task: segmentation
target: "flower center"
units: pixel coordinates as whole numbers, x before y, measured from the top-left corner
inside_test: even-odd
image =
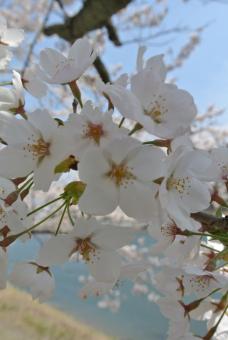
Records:
[[[79,252],[82,256],[85,261],[87,262],[91,261],[91,260],[95,255],[96,251],[96,247],[95,246],[91,241],[90,237],[88,237],[84,239],[77,239],[76,243],[76,247],[75,250]]]
[[[49,155],[50,153],[50,143],[43,140],[43,138],[39,138],[35,143],[31,144],[27,144],[25,148],[24,146],[24,149],[32,153],[35,158],[39,158],[38,159],[40,162],[44,157]]]
[[[151,108],[143,111],[145,115],[150,117],[155,123],[159,124],[163,122],[164,120],[164,116],[168,111],[165,104],[165,98],[162,98],[160,95],[159,97],[159,101],[157,100],[155,100]]]
[[[187,191],[190,187],[190,181],[188,176],[187,176],[184,178],[175,178],[172,176],[170,176],[167,181],[166,186],[167,190],[169,191],[173,189],[177,191],[178,193],[182,194]]]
[[[155,109],[157,108],[153,109],[149,111],[145,111],[145,115],[149,116],[155,123],[160,124],[162,121],[162,115],[161,111],[158,110],[160,109]]]
[[[161,233],[162,233],[164,237],[166,237],[170,239],[171,237],[171,241],[174,241],[178,232],[178,229],[175,223],[168,223],[161,226]]]
[[[213,276],[207,275],[198,275],[200,276],[195,276],[190,279],[190,283],[193,288],[197,291],[203,290],[207,288],[209,286],[210,282],[212,279],[215,280]]]
[[[131,180],[133,180],[137,178],[130,172],[128,167],[124,164],[112,164],[111,170],[107,173],[107,176],[111,178],[119,188],[120,185],[126,184]]]
[[[99,145],[100,143],[100,139],[105,136],[105,131],[103,129],[103,125],[101,124],[96,124],[89,122],[88,122],[86,131],[84,135],[84,139],[85,138],[93,139],[96,144]]]

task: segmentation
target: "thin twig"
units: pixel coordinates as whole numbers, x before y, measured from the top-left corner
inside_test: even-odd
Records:
[[[49,16],[53,8],[55,1],[56,0],[50,0],[50,2],[48,6],[42,22],[40,26],[40,27],[36,33],[32,42],[29,47],[29,48],[24,64],[21,74],[23,79],[24,74],[30,63],[31,58],[33,53],[33,51],[38,40],[49,18]]]

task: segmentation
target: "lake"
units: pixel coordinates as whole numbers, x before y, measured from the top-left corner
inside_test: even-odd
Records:
[[[160,314],[159,309],[154,303],[148,301],[146,296],[133,295],[130,291],[131,286],[127,283],[122,285],[121,289],[124,294],[124,301],[116,314],[106,309],[97,308],[97,298],[89,298],[83,301],[79,296],[81,285],[78,279],[80,275],[87,274],[86,266],[82,263],[74,262],[70,262],[60,267],[55,267],[53,271],[56,281],[56,289],[53,298],[47,302],[72,315],[78,320],[90,325],[122,340],[166,340],[167,323],[166,319]],[[17,242],[10,247],[9,252],[9,256],[10,268],[17,261],[30,261],[34,259],[37,253],[43,238],[39,236],[26,243]]]

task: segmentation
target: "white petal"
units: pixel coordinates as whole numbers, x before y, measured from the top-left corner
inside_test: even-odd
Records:
[[[50,115],[47,110],[43,110],[37,109],[28,115],[28,121],[35,127],[40,130],[44,139],[44,140],[49,141],[49,140],[52,135],[57,129],[57,124],[53,118]]]
[[[92,148],[91,146],[91,148],[87,150],[80,160],[78,167],[80,179],[86,183],[91,183],[95,184],[97,179],[102,177],[102,176],[110,170],[110,167],[101,150],[97,148]]]
[[[4,147],[0,152],[0,175],[1,175],[7,178],[11,178],[27,176],[34,168],[35,167],[35,163],[33,159],[26,156],[24,152],[15,148],[9,147]]]
[[[37,261],[40,265],[45,266],[49,266],[53,265],[62,264],[68,261],[71,252],[74,248],[76,243],[74,239],[69,235],[58,235],[52,237],[47,241],[44,244],[41,248],[39,252]]]
[[[47,89],[47,85],[38,77],[39,71],[37,71],[29,69],[29,70],[25,72],[24,78],[27,82],[24,83],[24,86],[28,92],[30,92],[31,95],[35,97],[40,98],[46,95]]]
[[[132,92],[122,86],[113,84],[115,85],[106,85],[104,90],[102,92],[106,93],[110,99],[112,103],[122,115],[126,118],[128,118],[137,121],[139,116],[143,115],[142,111],[142,107],[139,100],[138,99]]]
[[[24,31],[19,29],[15,29],[11,28],[13,29],[7,29],[4,33],[3,38],[3,42],[7,43],[8,44],[13,47],[17,47],[21,42],[24,38]]]
[[[110,283],[114,282],[118,279],[120,272],[121,263],[121,259],[119,255],[115,252],[111,252],[105,251],[100,250],[98,256],[94,257],[91,261],[87,262],[87,264],[91,273],[96,280],[100,282],[110,282]]]
[[[138,140],[136,140],[130,137],[125,137],[121,139],[115,139],[111,141],[110,142],[104,149],[104,153],[106,157],[106,158],[110,160],[110,162],[113,162],[117,164],[121,163],[125,158],[128,162],[128,156],[130,159],[130,153],[131,155],[138,151],[138,147],[141,145]]]
[[[80,210],[86,213],[98,215],[105,215],[110,213],[117,207],[118,203],[118,191],[114,183],[107,179],[108,180],[97,181],[93,184],[88,184],[84,192],[79,201],[79,206]]]
[[[33,180],[34,178],[34,189],[37,190],[48,191],[51,184],[51,183],[59,178],[61,174],[55,174],[54,172],[55,166],[59,163],[54,161],[53,159],[49,159],[49,157],[45,157],[37,167],[35,168],[34,173]]]
[[[57,72],[58,68],[65,64],[67,60],[65,56],[64,56],[56,50],[54,49],[49,48],[45,48],[40,54],[40,64],[43,70],[42,69],[42,74],[44,78],[44,80],[52,82],[52,77],[54,77]],[[50,77],[49,79],[47,78]]]
[[[92,242],[96,244],[99,247],[103,249],[110,250],[114,250],[122,247],[130,243],[136,235],[136,231],[133,229],[129,227],[122,227],[116,226],[104,225],[104,226],[101,230],[97,230],[93,237],[92,238]]]
[[[201,211],[206,209],[209,207],[211,199],[211,195],[207,184],[201,182],[193,178],[192,177],[189,181],[189,189],[185,192],[177,197],[177,195],[175,195],[180,206],[181,207],[187,211],[192,213]]]
[[[141,273],[149,269],[150,266],[149,263],[143,262],[139,263],[136,263],[124,265],[121,268],[120,275],[120,279],[129,279],[133,281],[136,280],[137,276]]]
[[[80,294],[80,295],[82,298],[86,298],[91,295],[96,297],[101,296],[110,292],[110,291],[113,287],[115,282],[113,283],[106,282],[102,282],[92,281],[92,282],[85,283],[87,284],[81,289]]]
[[[129,216],[141,221],[150,221],[153,217],[153,216],[158,214],[158,203],[155,198],[155,195],[158,189],[158,187],[156,184],[142,183],[138,181],[134,181],[126,186],[120,186],[120,201],[119,205],[122,210]]]
[[[158,178],[163,176],[163,169],[164,167],[163,162],[165,155],[160,149],[152,146],[144,146],[140,147],[138,152],[128,161],[128,166],[133,168],[133,172],[140,180],[147,181],[151,181]]]

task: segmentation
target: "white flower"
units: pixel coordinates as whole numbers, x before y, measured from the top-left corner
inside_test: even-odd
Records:
[[[176,224],[179,228],[183,230],[187,229],[192,230],[196,230],[200,228],[200,224],[191,218],[190,214],[196,212],[201,211],[209,207],[211,198],[209,189],[207,184],[201,181],[201,179],[207,171],[211,164],[211,160],[204,152],[198,151],[187,151],[184,153],[179,148],[167,158],[167,172],[159,190],[159,196],[162,208],[166,211],[169,216]]]
[[[55,282],[53,277],[48,267],[43,267],[39,265],[35,262],[31,262],[27,263],[18,263],[14,266],[13,270],[10,275],[10,280],[12,284],[20,288],[24,288],[28,289],[31,293],[33,298],[39,300],[39,302],[43,302],[51,297],[53,293],[55,286]]]
[[[18,233],[27,228],[27,227],[30,222],[30,218],[27,218],[28,209],[27,206],[16,193],[16,186],[12,182],[7,179],[0,177],[0,233],[1,231],[4,237],[10,233]]]
[[[139,51],[137,63],[137,73],[131,77],[131,92],[123,86],[116,83],[112,85],[110,84],[99,86],[102,91],[108,96],[113,104],[124,117],[134,120],[141,124],[147,132],[162,138],[173,138],[184,133],[189,130],[190,125],[197,112],[192,96],[186,91],[178,89],[176,85],[164,83],[166,73],[166,69],[162,59],[162,55],[156,56],[148,60],[144,68],[142,57],[143,51],[142,47]]]
[[[24,33],[22,29],[7,28],[7,23],[4,17],[2,15],[0,18],[0,44],[9,46],[13,47],[17,47],[20,44],[24,37]]]
[[[210,155],[213,162],[212,169],[217,166],[219,169],[219,180],[222,181],[228,181],[228,147],[219,147],[221,148],[213,149],[210,153]]]
[[[131,77],[131,90],[140,102],[141,107],[140,111],[137,109],[133,115],[140,124],[142,124],[146,131],[162,138],[172,138],[183,133],[188,130],[190,125],[196,114],[196,108],[192,96],[186,91],[178,89],[175,85],[164,83],[166,75],[166,68],[163,61],[163,56],[159,55],[149,59],[144,66],[143,57],[145,50],[144,48],[139,48],[137,60],[137,73]],[[129,112],[128,116],[130,117],[131,113]]]
[[[17,113],[23,115],[24,111],[24,103],[25,105],[23,86],[19,72],[13,71],[13,79],[12,77],[13,88],[11,89],[3,87],[0,88],[0,110],[3,111],[8,111],[15,114]]]
[[[138,276],[141,273],[147,270],[149,266],[147,263],[135,263],[131,264],[121,265],[119,276],[115,281],[111,282],[98,282],[94,280],[87,282],[82,289],[80,293],[80,294],[82,298],[86,298],[91,295],[98,296],[104,295],[110,292],[115,286],[118,282],[122,280],[127,279],[134,281]]]
[[[6,288],[7,276],[7,254],[5,250],[0,247],[0,289],[4,289]]]
[[[99,223],[93,218],[87,219],[81,218],[77,220],[76,228],[73,231],[66,235],[58,235],[49,239],[40,250],[38,261],[41,264],[45,266],[61,264],[69,260],[72,255],[76,253],[80,254],[87,265],[94,278],[99,282],[104,282],[115,283],[120,274],[121,266],[121,259],[116,250],[131,242],[135,234],[134,230],[129,228],[110,225],[103,225]]]
[[[46,95],[47,90],[47,86],[42,80],[39,76],[39,71],[37,71],[37,65],[34,69],[30,68],[27,68],[23,76],[22,82],[24,87],[31,95],[35,97],[40,98]]]
[[[180,304],[181,303],[171,296],[169,297],[163,297],[159,299],[156,303],[159,307],[161,312],[166,318],[171,319],[171,320],[176,322],[180,322],[184,320],[184,311],[185,313],[183,306]]]
[[[158,206],[160,210],[160,214],[158,216],[160,217],[157,222],[158,223],[150,223],[147,229],[150,236],[158,242],[151,247],[150,250],[151,254],[157,254],[162,252],[168,248],[174,241],[175,240],[179,230],[175,223],[165,215],[161,208],[161,207]]]
[[[7,46],[1,45],[0,43],[0,70],[2,70],[6,68],[10,60],[11,60],[12,54],[8,49]]]
[[[142,145],[137,141],[129,137],[121,139],[116,139],[110,142],[103,150],[92,148],[82,157],[79,166],[79,176],[81,180],[87,184],[85,191],[81,197],[79,203],[79,208],[83,211],[90,214],[103,215],[111,213],[118,205],[128,216],[136,218],[140,220],[150,220],[153,216],[157,214],[157,203],[155,199],[155,195],[159,186],[152,181],[161,176],[163,171],[163,162],[164,154],[160,149],[146,145]]]
[[[51,48],[46,48],[41,52],[40,56],[40,60],[41,72],[45,81],[49,83],[62,84],[69,83],[76,80],[80,78],[87,68],[92,65],[96,57],[96,53],[87,38],[84,38],[76,40],[69,50],[68,57],[66,57],[62,54],[56,50]]]
[[[138,116],[141,112],[141,104],[137,98],[130,90],[126,88],[126,75],[123,75],[112,84],[102,82],[102,80],[98,78],[96,81],[96,86],[99,92],[106,94],[105,95],[124,117],[129,118],[136,121]]]
[[[7,23],[4,17],[0,15],[0,69],[4,69],[6,67],[12,56],[12,54],[9,50],[9,47],[16,47],[20,44],[24,37],[24,35],[23,30],[19,29],[9,28],[7,28]]]
[[[71,114],[68,120],[67,124],[73,129],[73,133],[75,137],[75,147],[77,147],[79,158],[81,154],[83,155],[90,146],[94,146],[101,147],[108,143],[113,138],[123,135],[123,129],[117,127],[117,125],[113,123],[112,118],[112,111],[109,111],[103,114],[98,108],[94,108],[91,102],[89,101],[84,104],[82,111],[78,114]]]
[[[81,290],[80,293],[80,297],[84,299],[88,298],[90,296],[96,296],[96,297],[104,295],[109,293],[113,288],[115,283],[111,282],[98,282],[94,280],[93,281],[87,282]]]
[[[167,266],[162,266],[164,267],[160,267],[161,271],[155,274],[153,278],[154,284],[157,290],[158,290],[163,294],[167,296],[171,296],[177,300],[181,299],[184,293],[182,289],[181,280],[178,278],[180,278],[182,274],[182,270],[178,268],[174,268]]]
[[[18,119],[10,115],[1,115],[0,118],[2,125],[0,133],[1,138],[7,143],[7,146],[0,150],[0,160],[1,164],[0,171],[1,175],[8,178],[23,177],[34,171],[34,177],[35,189],[47,191],[53,179],[59,178],[54,172],[56,166],[70,155],[74,153],[74,146],[72,137],[67,128],[63,126],[58,126],[57,122],[52,118],[46,110],[36,110],[28,115],[28,120]]]
[[[169,323],[168,335],[167,340],[196,340],[200,338],[195,337],[189,332],[190,326],[189,322],[187,318],[183,319],[180,321],[176,321],[170,320]]]
[[[143,56],[144,58],[144,53],[146,52],[146,48],[145,46],[141,46],[138,50],[137,59],[136,64],[137,72],[140,72],[144,70],[144,69],[149,71],[150,70],[156,72],[157,76],[161,81],[165,81],[166,76],[167,72],[167,69],[164,63],[163,58],[165,56],[161,55],[163,54],[151,57],[145,62]]]
[[[202,270],[195,265],[188,265],[184,267],[184,269],[186,273],[183,278],[183,283],[185,290],[186,294],[192,294],[192,293],[196,294],[197,298],[201,298],[205,297],[209,294],[214,290],[220,288],[228,288],[228,277],[217,272],[210,272],[206,270]]]
[[[184,132],[189,130],[190,125],[195,116],[197,111],[192,97],[188,92],[180,89],[176,86],[172,84],[167,84],[156,80],[152,71],[146,69],[131,78],[131,89],[140,102],[141,106],[140,112],[137,110],[132,118],[137,120],[144,128],[148,132],[156,136],[163,138],[173,138],[184,133]]]
[[[183,236],[178,236],[175,240],[164,252],[164,253],[166,257],[164,261],[169,265],[176,266],[178,267],[185,264],[187,260],[188,261],[195,261],[198,256],[199,252],[200,244],[200,237],[196,236],[187,237]]]

